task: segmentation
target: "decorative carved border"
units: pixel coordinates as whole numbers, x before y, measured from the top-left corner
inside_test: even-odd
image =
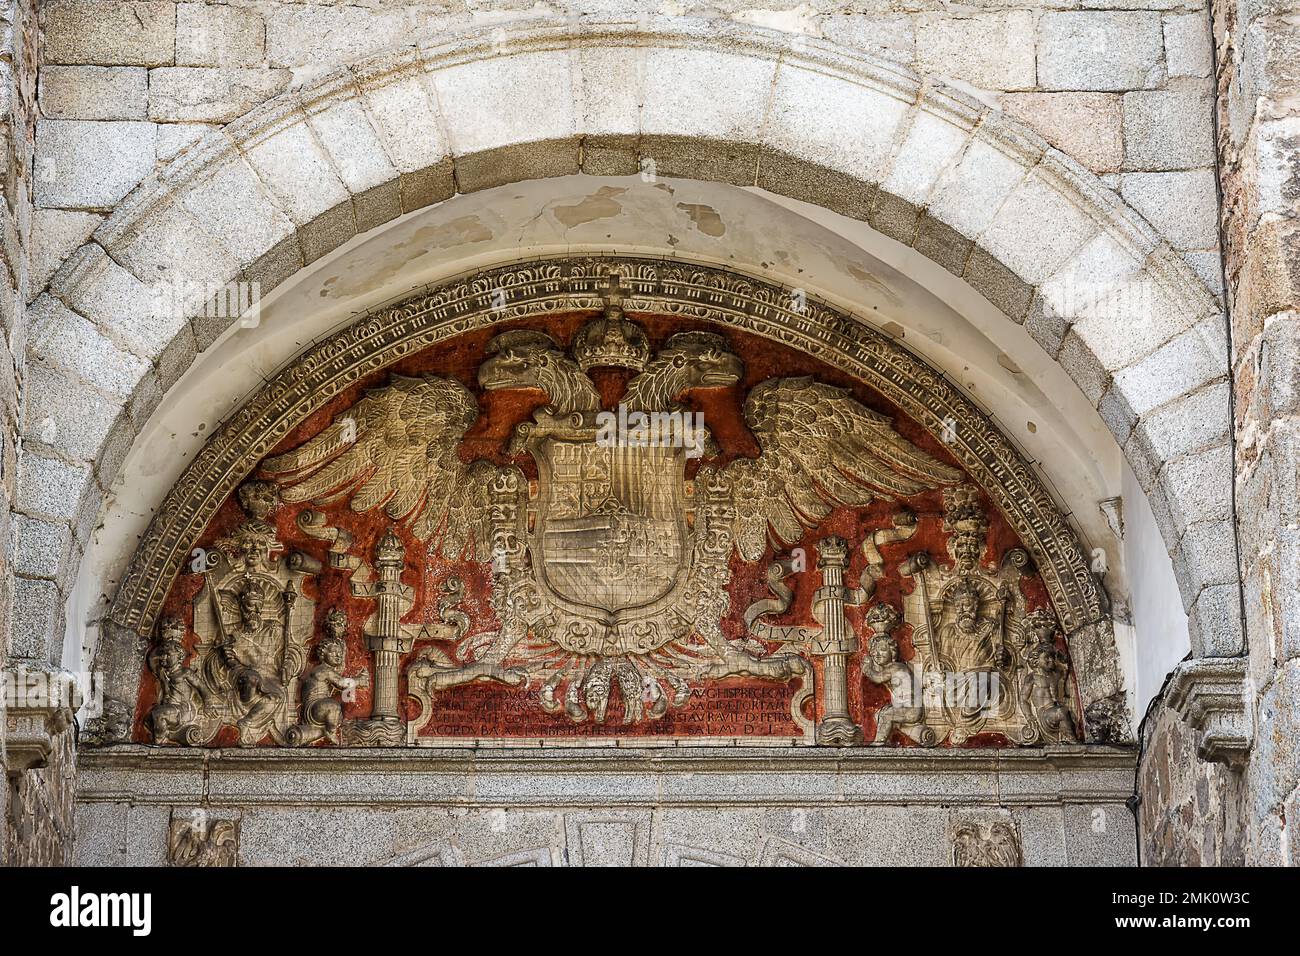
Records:
[[[147,530],[116,593],[110,617],[119,624],[147,635],[187,554],[222,502],[275,445],[311,414],[358,381],[404,357],[472,331],[528,318],[603,307],[600,289],[612,270],[632,292],[623,307],[630,313],[661,313],[741,329],[812,355],[873,387],[939,439],[995,503],[1032,554],[1067,633],[1107,619],[1107,601],[1076,537],[1031,467],[991,421],[936,370],[889,337],[824,302],[792,295],[785,287],[719,268],[656,258],[587,255],[576,257],[537,259],[483,271],[436,286],[399,304],[368,315],[309,350],[281,372],[217,430],[165,498]]]

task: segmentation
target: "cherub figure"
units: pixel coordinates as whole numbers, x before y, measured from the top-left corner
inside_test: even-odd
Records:
[[[892,633],[899,623],[899,613],[889,604],[877,604],[868,612],[866,623],[875,633],[868,643],[868,651],[861,664],[862,673],[871,682],[888,686],[891,697],[890,703],[881,708],[876,715],[877,727],[873,743],[877,745],[887,744],[894,729],[922,723],[924,719],[924,708],[918,701],[918,689],[910,665],[898,659],[898,647]]]
[[[160,699],[150,712],[148,721],[155,742],[161,743],[176,739],[196,718],[195,695],[206,704],[206,689],[198,676],[185,666],[186,652],[183,641],[185,624],[177,618],[169,617],[161,621],[158,645],[150,655],[149,665],[161,685]]]
[[[1058,739],[1076,739],[1077,735],[1073,717],[1065,702],[1069,670],[1067,661],[1055,645],[1057,623],[1054,613],[1045,609],[1040,609],[1026,616],[1026,625],[1035,638],[1027,653],[1027,673],[1021,685],[1021,702],[1026,712],[1036,721],[1044,735]]]
[[[369,673],[363,672],[356,678],[346,678],[343,673],[346,662],[346,636],[347,620],[345,613],[336,608],[330,611],[325,620],[325,635],[316,647],[316,655],[319,663],[307,673],[302,682],[302,723],[288,729],[285,740],[292,746],[303,746],[327,737],[337,742],[339,730],[343,722],[344,704],[334,696],[359,687],[369,687]]]

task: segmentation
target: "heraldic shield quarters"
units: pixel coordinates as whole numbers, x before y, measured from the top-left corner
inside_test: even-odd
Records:
[[[462,375],[388,369],[263,459],[226,505],[174,586],[146,662],[154,678],[136,716],[139,739],[199,746],[401,746],[600,737],[697,741],[750,737],[832,746],[1008,746],[1077,739],[1077,697],[1065,644],[1028,555],[967,474],[947,461],[937,438],[924,450],[844,382],[809,373],[807,363],[783,375],[776,345],[753,361],[740,334],[625,315],[620,281],[611,275],[599,316],[483,335]],[[710,420],[730,402],[732,420]]]

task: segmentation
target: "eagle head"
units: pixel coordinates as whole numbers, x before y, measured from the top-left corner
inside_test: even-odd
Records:
[[[657,357],[661,361],[667,361],[679,372],[682,391],[694,388],[715,388],[728,387],[737,383],[744,373],[743,363],[728,347],[726,342],[721,336],[707,332],[691,331],[676,334],[670,337]]]
[[[478,381],[483,388],[490,390],[513,388],[547,388],[552,367],[564,357],[556,342],[545,333],[527,330],[514,330],[497,335],[489,342],[486,350],[490,357],[478,369]]]

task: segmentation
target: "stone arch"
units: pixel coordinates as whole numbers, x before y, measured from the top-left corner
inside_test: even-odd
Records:
[[[1001,113],[887,62],[812,39],[791,48],[789,37],[731,23],[653,19],[638,23],[531,24],[470,32],[371,58],[269,102],[195,146],[131,194],[66,263],[34,306],[30,356],[76,375],[118,411],[76,436],[78,448],[32,447],[25,464],[19,505],[30,514],[75,525],[74,544],[43,556],[65,593],[103,497],[137,433],[193,360],[224,328],[203,315],[203,293],[188,297],[184,312],[159,317],[151,307],[151,289],[259,282],[264,293],[359,233],[454,195],[512,182],[570,174],[625,175],[651,168],[656,175],[754,186],[854,217],[946,267],[1027,330],[1071,376],[1108,425],[1147,492],[1174,562],[1197,653],[1236,653],[1240,644],[1232,518],[1205,488],[1227,439],[1226,358],[1225,329],[1213,298],[1168,244],[1091,174]],[[1142,291],[1142,324],[1131,323],[1085,290]],[[29,616],[17,628],[50,633],[58,626]]]

